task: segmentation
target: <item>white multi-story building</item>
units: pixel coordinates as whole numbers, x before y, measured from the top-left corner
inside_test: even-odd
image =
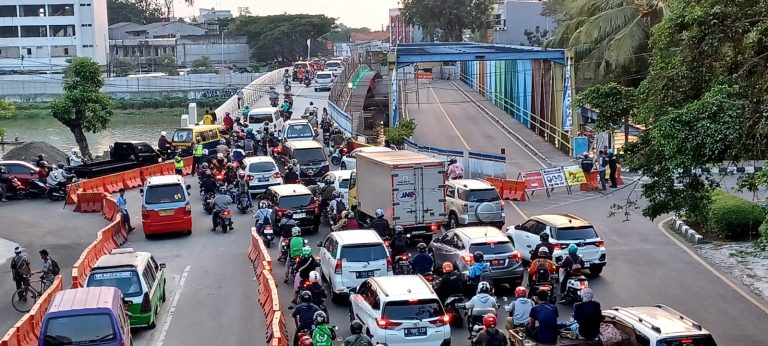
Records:
[[[65,68],[67,59],[77,56],[90,57],[101,65],[107,65],[108,50],[107,9],[105,0],[16,0],[12,1],[0,1],[0,70],[24,70],[57,71]]]

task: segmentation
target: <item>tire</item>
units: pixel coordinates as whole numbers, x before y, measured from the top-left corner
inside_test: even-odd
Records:
[[[14,194],[14,198],[18,200],[25,199],[27,196],[27,192],[26,190],[22,190],[18,189]]]
[[[594,276],[598,276],[602,273],[604,266],[597,266],[593,267],[590,267],[589,269],[590,275]]]
[[[347,170],[347,167],[345,163],[343,162],[342,162],[340,167],[342,171],[343,170]]]
[[[192,234],[192,230],[188,230],[184,233],[188,236],[190,236]]]
[[[314,88],[314,92],[318,92],[318,88]]]
[[[147,329],[151,330],[156,328],[156,319],[154,314],[150,323],[147,328]]]
[[[449,230],[452,229],[454,229],[460,227],[457,215],[455,213],[451,213],[449,216],[449,220],[448,224]]]
[[[337,156],[332,156],[331,161],[333,165],[338,166],[341,162],[341,158]]]
[[[28,287],[24,287],[14,292],[12,298],[12,305],[15,310],[19,312],[26,313],[30,311],[35,304],[38,297],[37,293],[32,288]],[[19,293],[23,293],[27,298],[26,303],[18,300]]]

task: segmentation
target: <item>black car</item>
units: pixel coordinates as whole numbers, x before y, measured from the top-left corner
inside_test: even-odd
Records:
[[[280,158],[284,165],[293,164],[298,167],[299,176],[302,181],[311,185],[329,172],[329,164],[325,149],[320,142],[310,140],[300,141],[288,142],[283,145]]]

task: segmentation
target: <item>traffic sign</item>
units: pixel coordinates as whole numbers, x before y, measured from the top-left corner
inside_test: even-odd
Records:
[[[565,175],[566,181],[568,185],[572,185],[583,184],[587,182],[586,177],[582,168],[578,165],[569,166],[562,167]]]
[[[542,172],[538,171],[532,171],[528,172],[522,172],[521,174],[522,180],[524,180],[526,184],[526,190],[530,191],[544,189],[546,188],[543,176],[542,177]]]
[[[541,174],[543,175],[546,186],[551,189],[568,186],[566,180],[565,175],[561,167],[555,168],[541,169]]]
[[[433,74],[430,72],[416,72],[415,75],[415,79],[421,79],[430,80],[433,78]]]

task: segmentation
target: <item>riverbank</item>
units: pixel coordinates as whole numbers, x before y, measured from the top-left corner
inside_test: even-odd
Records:
[[[169,117],[179,117],[187,112],[187,109],[183,108],[160,108],[156,109],[115,109],[113,118],[124,117],[146,116]],[[50,109],[44,108],[38,109],[27,109],[17,110],[11,119],[38,119],[49,118],[53,121],[57,121],[51,117]]]

